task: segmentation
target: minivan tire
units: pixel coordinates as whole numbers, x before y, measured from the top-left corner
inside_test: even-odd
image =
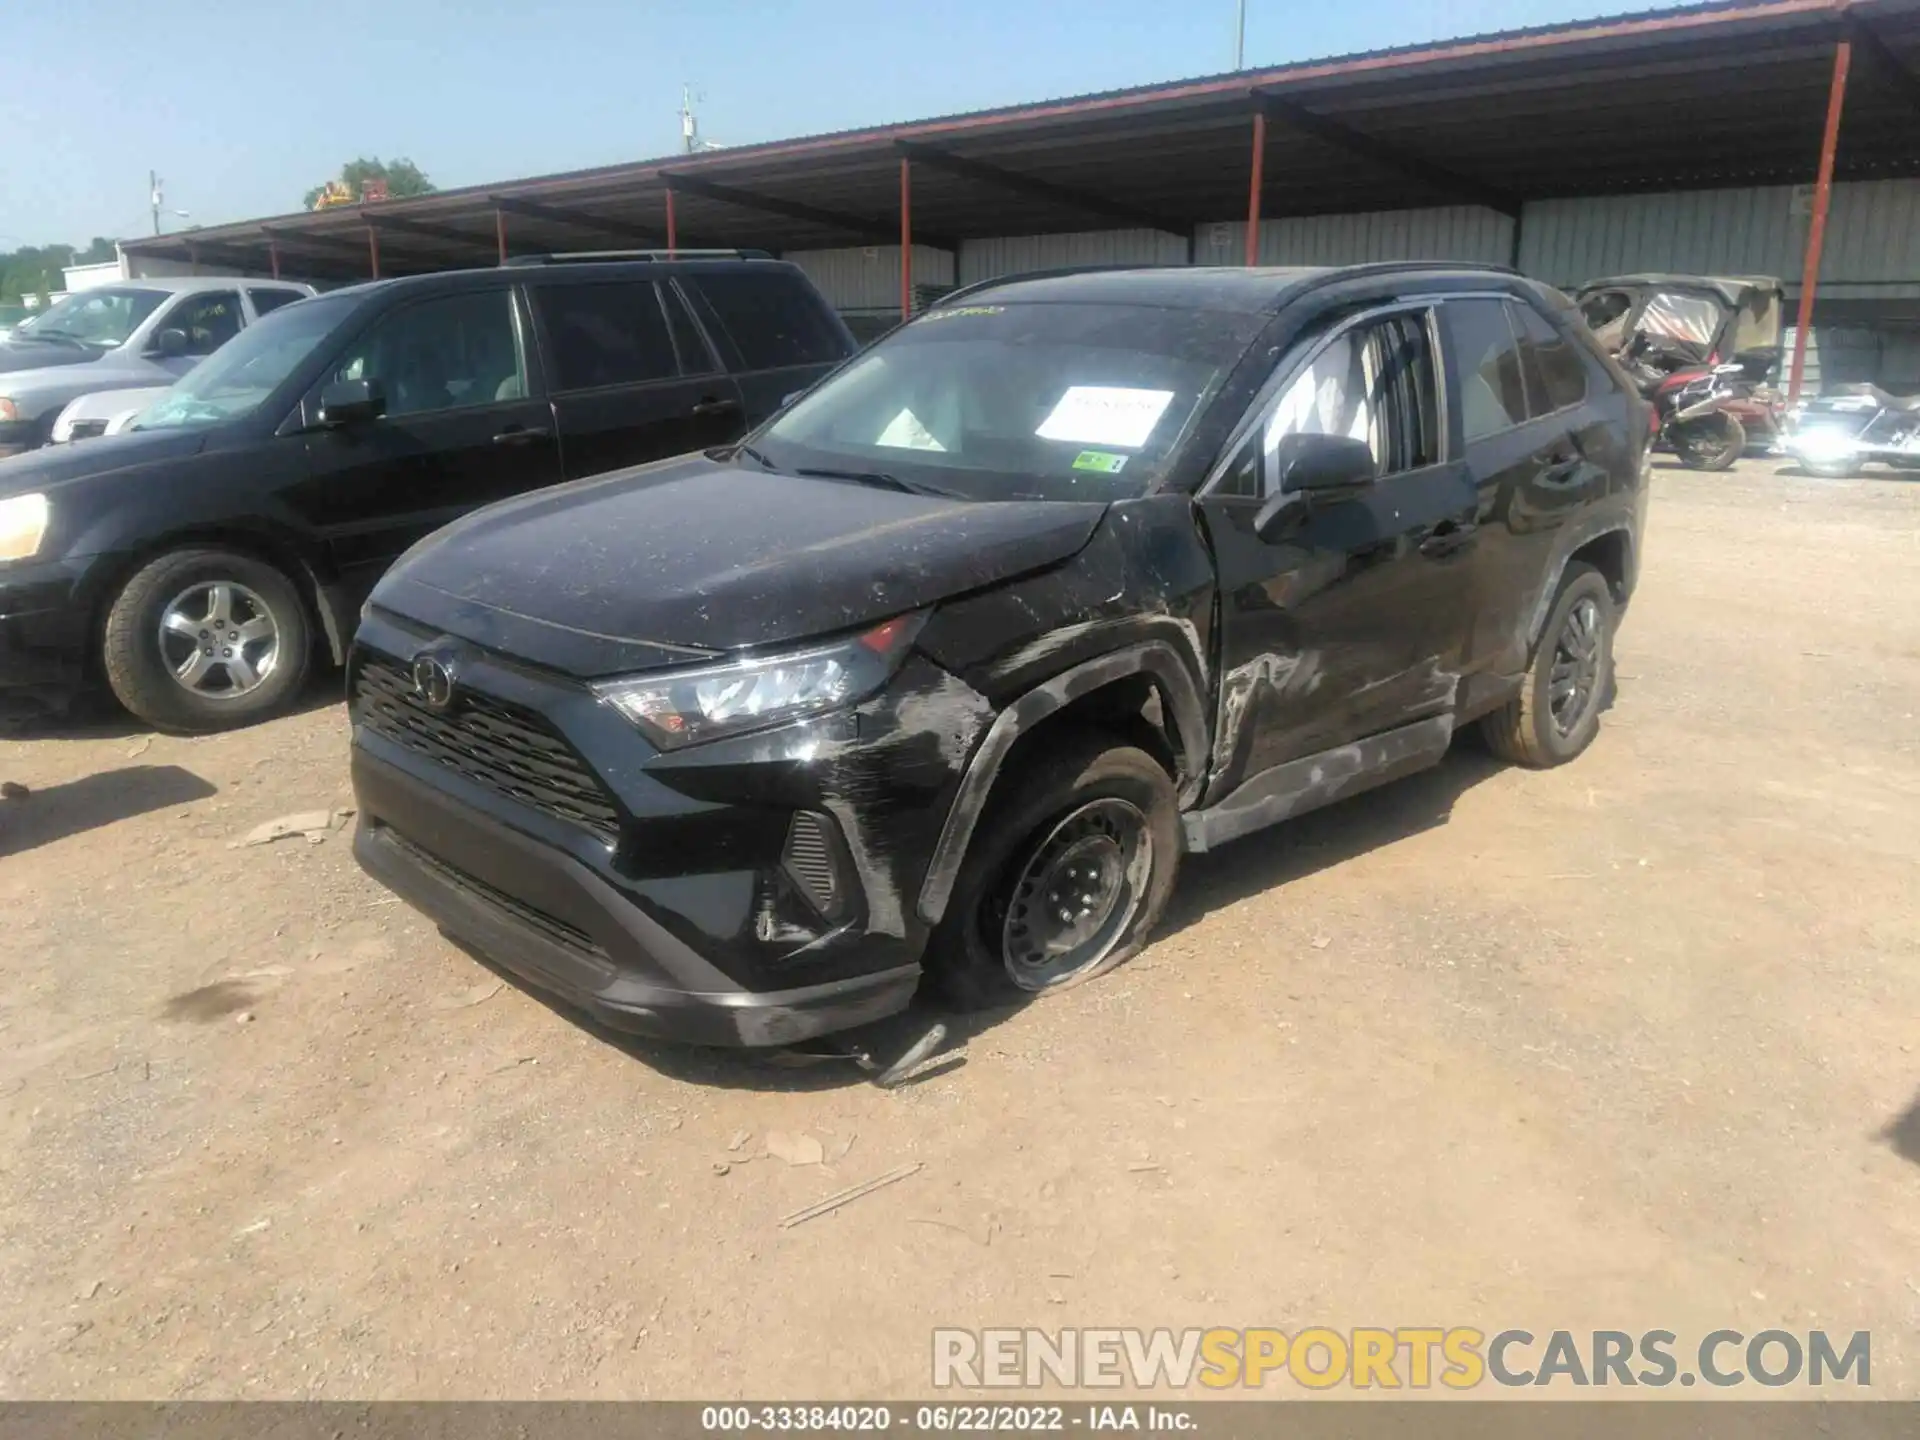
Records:
[[[1158,924],[1175,883],[1180,853],[1179,809],[1172,780],[1159,760],[1109,734],[1082,732],[1046,741],[1044,752],[999,779],[962,863],[949,904],[927,948],[926,973],[929,991],[959,1009],[972,1010],[1008,1005],[1063,990],[1111,970],[1135,953]],[[1023,925],[1058,884],[1090,885],[1080,898],[1105,897],[1109,878],[1114,888],[1110,905],[1089,904],[1085,959],[1075,963],[1071,949],[1052,964],[1039,963],[1040,943]],[[1097,872],[1102,880],[1073,881]]]
[[[1510,762],[1534,768],[1550,768],[1574,759],[1588,747],[1597,732],[1600,714],[1611,698],[1613,682],[1612,646],[1617,612],[1609,582],[1597,568],[1583,562],[1572,562],[1566,568],[1518,696],[1480,721],[1481,734],[1495,755]],[[1577,714],[1556,714],[1553,705],[1556,670],[1571,661],[1577,684],[1584,679],[1583,699]],[[1583,657],[1568,650],[1569,626],[1577,611],[1590,625],[1595,650],[1590,673],[1580,674]]]
[[[124,708],[161,731],[186,734],[207,733],[257,722],[277,712],[300,690],[310,669],[312,633],[307,610],[294,584],[277,568],[252,556],[224,549],[195,547],[171,551],[147,563],[125,582],[111,606],[103,629],[102,662],[110,687]],[[272,631],[272,661],[254,683],[244,684],[225,669],[219,651],[232,649],[215,634],[209,661],[222,667],[208,688],[194,688],[178,678],[160,637],[164,616],[183,599],[211,614],[215,586],[226,586],[231,638],[264,613]]]

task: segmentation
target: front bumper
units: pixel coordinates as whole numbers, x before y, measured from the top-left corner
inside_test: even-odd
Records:
[[[0,459],[23,453],[39,446],[45,438],[45,427],[40,417],[27,420],[0,422]]]
[[[920,977],[917,964],[788,990],[753,992],[740,987],[576,859],[505,829],[356,746],[351,773],[361,812],[353,850],[362,868],[453,936],[527,983],[552,993],[613,1029],[715,1046],[766,1046],[790,1044],[894,1014],[910,1003]]]
[[[63,710],[86,683],[91,619],[96,599],[94,577],[101,572],[95,560],[0,564],[0,716]]]
[[[906,1007],[917,986],[927,929],[912,907],[959,784],[958,764],[991,718],[986,702],[927,659],[911,658],[888,690],[852,710],[664,755],[583,685],[373,610],[363,621],[349,664],[348,685],[354,729],[352,774],[361,816],[355,854],[372,875],[499,966],[621,1029],[706,1044],[781,1045],[877,1019]],[[412,661],[424,652],[445,658],[455,678],[453,704],[436,712],[411,686]]]

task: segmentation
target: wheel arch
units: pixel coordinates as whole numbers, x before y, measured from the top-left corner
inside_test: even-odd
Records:
[[[219,548],[243,554],[281,570],[292,582],[336,666],[344,663],[353,628],[341,611],[345,602],[299,543],[260,527],[208,524],[174,531],[128,550],[101,586],[88,622],[93,654],[96,660],[108,613],[129,580],[148,564],[168,553],[191,548]]]
[[[1632,528],[1623,520],[1616,520],[1577,536],[1564,550],[1549,572],[1535,605],[1528,631],[1529,646],[1538,642],[1568,567],[1576,563],[1591,564],[1606,579],[1616,605],[1625,606],[1635,586],[1638,560]]]
[[[1059,726],[1073,724],[1107,728],[1142,741],[1170,771],[1183,809],[1195,802],[1205,775],[1210,746],[1201,686],[1188,661],[1168,641],[1148,640],[1080,663],[1037,684],[1000,711],[965,769],[920,890],[917,913],[931,926],[940,923],[977,825],[996,783],[1022,750]]]

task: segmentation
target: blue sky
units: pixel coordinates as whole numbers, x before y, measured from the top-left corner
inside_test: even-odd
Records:
[[[704,135],[737,144],[1229,70],[1236,0],[716,0],[517,0],[330,0],[314,5],[260,0],[4,0],[0,45],[0,248],[147,232],[147,170],[164,176],[168,205],[207,225],[296,209],[302,194],[355,155],[408,156],[443,188],[668,154],[677,146],[680,84],[695,84]],[[1629,6],[1591,0],[1247,0],[1247,64],[1267,64],[1611,13]]]

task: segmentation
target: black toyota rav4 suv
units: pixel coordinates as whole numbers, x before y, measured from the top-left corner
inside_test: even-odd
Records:
[[[905,1007],[924,977],[968,1004],[1049,991],[1108,969],[1139,947],[1164,909],[1182,852],[1199,851],[1440,760],[1457,728],[1477,720],[1497,753],[1532,766],[1569,761],[1591,742],[1610,689],[1612,633],[1633,586],[1646,496],[1644,405],[1558,294],[1502,270],[1392,264],[1317,271],[1178,269],[1023,277],[962,291],[867,351],[736,444],[508,501],[456,523],[413,548],[372,594],[349,666],[360,863],[478,952],[616,1027],[720,1044],[785,1044]]]

